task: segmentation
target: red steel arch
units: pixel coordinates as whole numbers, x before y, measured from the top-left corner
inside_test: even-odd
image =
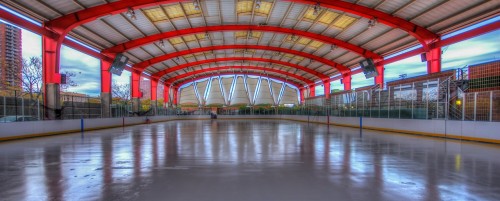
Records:
[[[101,51],[105,54],[114,53],[119,53],[161,40],[181,36],[207,32],[222,31],[241,31],[246,30],[283,33],[306,37],[326,43],[333,44],[356,53],[362,56],[373,59],[377,62],[383,59],[381,56],[373,52],[352,44],[333,38],[323,35],[305,31],[287,28],[268,26],[246,25],[219,25],[215,26],[211,26],[191,28],[167,32],[156,34],[126,42]]]
[[[268,59],[263,58],[241,57],[229,57],[225,58],[219,58],[203,60],[180,65],[170,68],[164,70],[156,73],[151,76],[158,79],[167,74],[170,73],[193,66],[216,62],[233,61],[243,60],[254,61],[264,62],[283,65],[298,69],[316,76],[320,78],[322,80],[328,80],[329,78],[328,76],[324,74],[303,66],[291,63],[278,60]]]
[[[223,72],[219,73],[210,75],[205,75],[199,76],[192,80],[185,80],[174,85],[172,86],[175,87],[179,87],[187,83],[195,81],[206,78],[208,78],[221,75],[247,75],[260,76],[269,78],[284,82],[293,86],[297,87],[298,89],[301,88],[302,85],[294,81],[288,80],[284,78],[272,75],[263,75],[259,73],[251,72],[236,73],[230,72]]]
[[[193,71],[171,78],[164,81],[165,84],[170,85],[174,83],[179,80],[192,76],[203,73],[222,70],[232,70],[230,69],[239,70],[255,70],[272,72],[279,73],[286,76],[303,82],[307,85],[311,85],[314,84],[314,81],[305,78],[292,73],[280,70],[263,67],[253,66],[219,66],[221,67],[208,68],[200,70]]]
[[[112,15],[125,12],[128,8],[137,9],[148,7],[156,5],[167,4],[179,2],[184,2],[187,0],[122,0],[89,8],[66,15],[60,17],[52,20],[45,23],[45,27],[54,31],[64,38],[69,31],[78,26],[97,19],[107,15]],[[305,4],[315,4],[320,3],[321,6],[346,12],[372,19],[375,18],[386,25],[404,30],[416,38],[421,42],[425,49],[428,49],[428,44],[439,38],[439,36],[424,28],[401,18],[377,10],[353,3],[341,1],[321,0],[285,0],[287,1]]]
[[[328,0],[283,0],[286,1],[314,5],[319,3],[321,6],[326,7],[332,9],[339,10],[366,18],[371,19],[375,19],[379,22],[394,28],[398,28],[405,31],[414,37],[422,44],[423,48],[427,51],[431,49],[430,44],[439,41],[440,36],[421,26],[415,24],[409,21],[403,19],[381,11],[364,6],[344,1],[334,0],[336,1]]]
[[[337,69],[343,76],[350,75],[351,71],[350,69],[342,65],[326,59],[318,56],[299,51],[276,47],[269,46],[253,45],[222,45],[220,46],[214,46],[197,48],[193,49],[170,53],[141,62],[134,65],[133,68],[139,71],[143,71],[148,67],[152,65],[166,60],[185,55],[189,54],[193,54],[201,52],[217,50],[238,49],[254,49],[274,51],[287,53],[307,58],[323,63]]]

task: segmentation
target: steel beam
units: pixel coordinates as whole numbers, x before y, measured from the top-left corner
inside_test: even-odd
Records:
[[[112,75],[110,71],[109,71],[111,67],[111,63],[107,61],[103,60],[100,61],[101,75],[101,93],[110,93],[111,91],[112,79]]]
[[[332,67],[336,69],[343,75],[350,75],[350,69],[342,65],[321,57],[311,54],[295,50],[277,47],[257,45],[222,45],[220,46],[213,46],[197,48],[174,52],[160,56],[138,63],[133,66],[134,69],[138,69],[143,70],[150,66],[163,61],[186,55],[209,51],[223,50],[232,49],[253,49],[262,50],[273,51],[291,54],[302,57],[317,61]]]
[[[377,62],[383,59],[380,55],[355,45],[333,38],[327,36],[305,31],[281,27],[251,25],[250,25],[219,25],[215,26],[211,26],[191,28],[166,32],[148,36],[123,43],[107,49],[103,50],[103,54],[114,53],[120,53],[145,45],[162,40],[182,36],[209,32],[232,31],[254,31],[271,32],[289,34],[305,37],[333,45],[335,45],[358,54],[364,57],[373,59]]]
[[[140,98],[142,94],[141,95],[140,88],[140,80],[142,72],[142,71],[141,71],[136,70],[132,71],[131,90],[131,94],[132,98]]]
[[[314,97],[315,95],[315,85],[313,84],[314,85],[309,85],[309,97]]]
[[[377,85],[377,84],[381,86],[380,87],[382,90],[384,86],[384,75],[385,77],[384,73],[385,69],[383,64],[377,64],[376,66],[376,70],[378,73],[378,77],[377,75],[374,79],[374,84]]]
[[[287,80],[281,77],[270,75],[266,75],[266,77],[280,81],[285,82],[286,82],[289,84],[298,88],[301,87],[301,84],[294,81]],[[247,72],[240,73],[226,72],[221,72],[216,75],[235,75],[233,74],[241,75],[245,75],[262,76],[261,73]],[[214,75],[200,75],[202,76],[197,76],[196,79],[192,80],[185,80],[174,85],[178,87],[190,82],[206,78],[212,77]]]
[[[151,84],[150,89],[151,99],[150,99],[152,102],[157,100],[157,92],[158,80],[156,79],[150,79],[150,86]]]
[[[175,3],[179,2],[183,2],[186,0],[123,0],[115,2],[109,3],[96,6],[65,15],[47,22],[45,26],[50,29],[63,36],[63,37],[74,28],[81,25],[98,19],[108,15],[114,15],[125,12],[129,9],[139,9],[158,5]],[[323,7],[325,7],[346,12],[370,19],[376,19],[380,22],[392,27],[401,29],[407,32],[421,42],[425,49],[427,50],[429,45],[437,36],[437,35],[426,29],[401,18],[367,7],[353,3],[341,1],[321,0],[286,0],[293,2],[314,5],[318,3]]]
[[[442,55],[441,49],[439,46],[438,48],[434,48],[432,49],[426,54],[427,58],[427,73],[429,74],[436,73],[441,71],[441,53]]]
[[[313,85],[314,83],[313,81],[297,75],[295,74],[280,70],[263,67],[253,66],[218,66],[220,67],[208,68],[204,69],[190,72],[182,74],[166,80],[165,81],[166,84],[173,84],[178,81],[189,77],[204,73],[208,73],[216,71],[227,70],[236,69],[255,70],[273,72],[278,73],[285,76],[288,76],[295,79],[296,80],[301,81],[308,85]],[[232,73],[235,74],[239,74],[237,73]]]
[[[302,87],[300,88],[299,88],[300,104],[304,104],[305,102],[305,98],[306,88]]]
[[[324,91],[325,99],[329,99],[330,97],[330,81],[328,80],[324,81],[323,80]]]
[[[164,85],[164,90],[163,94],[164,102],[164,107],[167,108],[169,103],[170,103],[170,86],[168,85]]]
[[[287,66],[298,69],[316,76],[321,79],[326,79],[330,78],[328,76],[324,74],[303,66],[292,63],[277,60],[261,58],[247,57],[228,57],[226,58],[220,58],[210,59],[192,62],[185,64],[183,64],[160,71],[152,75],[152,77],[158,78],[158,79],[170,73],[190,67],[204,64],[216,62],[233,61],[245,60],[250,61],[256,61],[277,64]]]
[[[429,46],[436,39],[440,37],[438,35],[428,30],[409,21],[403,19],[381,11],[367,7],[357,4],[344,1],[320,0],[284,0],[288,1],[313,5],[319,4],[320,6],[353,14],[366,18],[371,19],[375,19],[379,22],[394,28],[400,29],[408,33],[417,39],[422,45],[426,51],[430,50]]]

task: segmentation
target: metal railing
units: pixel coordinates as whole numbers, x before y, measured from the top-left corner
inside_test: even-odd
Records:
[[[440,119],[470,121],[483,121],[500,122],[500,90],[482,91],[471,91],[458,80],[447,78],[421,81],[388,86],[387,90],[373,89],[334,93],[327,101],[323,96],[306,99],[305,105],[290,108],[275,106],[251,106],[235,108],[231,107],[223,107],[211,108],[207,107],[193,108],[165,108],[155,103],[141,108],[140,112],[133,113],[131,109],[135,106],[130,101],[126,102],[115,101],[108,107],[112,117],[183,115],[208,115],[213,112],[222,115],[296,115],[354,117],[410,119]],[[29,121],[44,120],[44,111],[48,109],[43,106],[43,101],[40,94],[28,94],[17,91],[0,91],[0,123],[19,121]],[[60,119],[102,118],[102,106],[100,98],[96,97],[63,95],[61,99],[61,107]]]

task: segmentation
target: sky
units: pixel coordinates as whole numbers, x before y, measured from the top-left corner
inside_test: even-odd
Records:
[[[442,48],[442,70],[454,69],[474,64],[487,62],[500,59],[500,29],[471,39]],[[100,64],[99,60],[65,46],[63,46],[61,53],[61,67],[60,72],[73,72],[77,75],[73,79],[79,86],[67,88],[67,91],[81,93],[91,96],[98,96],[100,92]],[[421,61],[418,55],[385,66],[385,82],[399,79],[399,75],[407,73],[407,77],[422,75],[426,73],[426,63]],[[23,29],[22,34],[23,57],[28,58],[34,56],[41,57],[41,36]],[[361,73],[352,76],[352,89],[356,88],[371,85],[373,84],[373,79],[365,79],[364,75]],[[113,75],[113,83],[126,84],[130,82],[130,72],[126,71],[120,76]],[[344,89],[338,80],[332,83],[332,89]],[[323,94],[323,87],[316,87],[316,94],[319,95]],[[500,17],[496,17],[484,23],[499,21]]]
[[[72,79],[79,85],[74,87],[70,87],[66,90],[69,92],[75,92],[89,95],[90,96],[98,96],[100,93],[100,60],[75,50],[66,46],[63,46],[61,52],[61,64],[60,73],[68,72],[72,72],[77,75]],[[22,44],[23,56],[24,58],[35,57],[41,57],[41,36],[23,29],[22,32]],[[131,74],[127,71],[124,71],[121,76],[112,75],[113,83],[124,84],[130,83],[129,82]]]

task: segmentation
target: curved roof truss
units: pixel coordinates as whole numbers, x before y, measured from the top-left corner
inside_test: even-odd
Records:
[[[246,25],[219,25],[215,26],[198,27],[167,32],[148,36],[123,43],[107,49],[103,50],[103,54],[112,53],[119,53],[164,39],[200,33],[205,33],[217,31],[257,31],[274,32],[295,35],[305,37],[326,43],[338,46],[356,53],[364,57],[371,58],[377,61],[383,59],[381,56],[373,52],[349,43],[333,38],[323,35],[305,31],[287,28],[268,26]]]
[[[57,32],[60,35],[64,36],[74,28],[78,26],[97,19],[107,15],[115,15],[126,11],[129,9],[137,9],[144,8],[156,5],[167,4],[179,2],[185,2],[185,0],[123,0],[114,2],[92,7],[66,15],[60,17],[52,20],[45,23],[45,27]],[[287,1],[312,5],[319,4],[324,7],[335,9],[354,14],[363,17],[371,19],[376,19],[382,23],[405,31],[419,40],[423,46],[427,51],[429,43],[433,42],[439,38],[437,35],[426,29],[403,19],[377,10],[349,2],[325,0],[285,0]]]
[[[228,57],[224,58],[219,58],[203,60],[180,65],[170,68],[164,70],[156,73],[151,76],[158,79],[170,73],[180,70],[188,68],[193,66],[211,63],[217,62],[232,61],[253,61],[264,62],[268,63],[277,64],[290,67],[301,70],[310,74],[314,75],[318,77],[322,80],[326,80],[330,78],[328,76],[324,74],[303,66],[291,63],[278,60],[268,59],[263,58],[243,57]]]
[[[196,78],[190,79],[185,80],[177,83],[173,86],[174,88],[182,86],[185,84],[202,79],[208,78],[216,76],[231,75],[245,75],[260,76],[269,78],[283,82],[284,82],[293,86],[299,89],[300,89],[302,85],[296,82],[282,77],[271,75],[263,75],[262,73],[250,72],[242,72],[238,73],[230,72],[219,72],[215,74],[207,74],[199,76],[196,76]]]
[[[401,29],[413,36],[422,44],[425,50],[429,50],[429,44],[436,42],[439,38],[439,36],[423,27],[417,25],[411,22],[395,16],[370,8],[360,5],[348,2],[343,1],[321,0],[284,0],[288,1],[313,5],[318,4],[321,6],[342,11],[370,19],[376,19],[377,21],[392,27]]]
[[[320,62],[337,69],[341,74],[345,75],[349,75],[351,71],[350,69],[342,65],[318,56],[294,50],[277,47],[256,45],[223,45],[217,46],[204,47],[187,50],[180,51],[167,54],[157,57],[138,63],[133,66],[134,69],[141,71],[145,70],[148,67],[157,63],[184,55],[216,50],[239,49],[253,49],[273,51],[291,54],[311,59],[312,60]]]
[[[169,85],[173,84],[176,82],[185,78],[198,75],[199,74],[212,72],[216,71],[231,70],[238,70],[243,73],[243,70],[256,70],[261,71],[265,74],[267,70],[267,72],[271,72],[278,73],[292,79],[303,82],[307,85],[313,85],[314,83],[313,81],[297,75],[295,74],[280,70],[263,67],[253,66],[222,66],[218,67],[208,68],[205,69],[193,71],[184,74],[165,80],[164,84]],[[233,73],[236,74],[238,73]]]

